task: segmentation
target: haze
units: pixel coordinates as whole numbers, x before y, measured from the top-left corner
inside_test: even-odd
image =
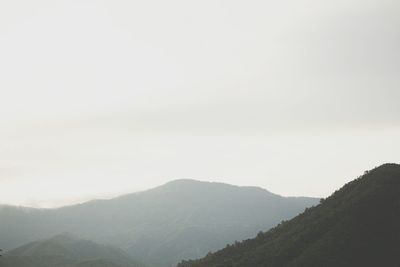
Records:
[[[75,203],[95,198],[104,198],[157,186],[171,180],[183,178],[258,186],[283,195],[326,196],[367,169],[385,162],[399,162],[400,158],[400,15],[400,1],[391,0],[355,0],[323,1],[301,0],[267,1],[163,1],[159,0],[141,1],[17,1],[0,1],[0,203],[41,207],[52,207]]]

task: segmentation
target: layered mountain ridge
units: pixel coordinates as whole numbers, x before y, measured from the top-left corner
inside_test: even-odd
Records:
[[[320,205],[308,209],[300,215],[275,227],[267,232],[258,234],[256,238],[234,243],[219,251],[208,254],[204,259],[182,262],[178,267],[288,267],[356,267],[361,266],[374,267],[378,266],[393,267],[400,266],[400,164],[385,164],[368,172],[346,185],[326,199],[322,200]]]
[[[218,183],[203,182],[185,179],[174,181],[153,189],[108,200],[99,200],[53,210],[9,207],[0,208],[0,248],[11,249],[29,242],[50,237],[63,232],[68,232],[80,237],[104,244],[109,244],[124,250],[134,259],[156,267],[164,267],[175,266],[181,259],[190,259],[203,257],[209,252],[223,248],[226,244],[252,237],[261,230],[267,230],[279,222],[294,217],[306,208],[318,203],[319,199],[314,198],[282,197],[257,187],[241,187]]]

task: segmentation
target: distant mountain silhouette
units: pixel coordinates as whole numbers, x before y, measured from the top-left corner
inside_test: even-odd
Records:
[[[53,210],[27,209],[23,208],[7,207],[0,208],[0,248],[9,249],[38,239],[50,237],[61,232],[69,232],[97,242],[111,244],[128,252],[133,258],[150,265],[163,267],[174,266],[182,259],[199,258],[204,256],[210,251],[215,251],[222,248],[228,243],[253,237],[261,230],[267,230],[281,221],[292,218],[308,207],[318,203],[319,199],[298,197],[282,197],[256,187],[241,187],[218,183],[202,182],[191,180],[177,180],[147,191],[127,195],[109,200],[99,200]]]
[[[0,258],[0,267],[139,267],[144,265],[135,262],[129,257],[127,253],[119,249],[110,246],[100,245],[88,240],[78,239],[69,235],[58,235],[49,239],[37,241],[24,245],[8,252],[4,256]]]
[[[200,260],[180,263],[179,267],[231,267],[235,266],[246,267],[368,267],[396,267],[400,266],[400,165],[394,164],[385,164],[366,173],[359,178],[347,184],[328,198],[322,201],[318,206],[308,209],[302,214],[289,221],[280,224],[266,233],[260,233],[256,238],[233,244]]]

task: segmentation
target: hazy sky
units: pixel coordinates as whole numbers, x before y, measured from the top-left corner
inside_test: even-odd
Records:
[[[54,1],[4,0],[0,2],[0,203],[47,207],[63,205],[100,197],[108,197],[152,187],[174,179],[185,178],[258,186],[283,195],[325,196],[366,170],[385,162],[400,162],[400,0],[259,0],[204,0],[200,1],[176,0],[119,1],[83,0]]]

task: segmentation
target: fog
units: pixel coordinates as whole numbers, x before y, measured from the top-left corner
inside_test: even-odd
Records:
[[[153,187],[174,179],[187,178],[243,185],[255,185],[283,195],[325,196],[362,172],[385,162],[400,162],[400,109],[398,105],[400,78],[400,2],[385,0],[310,1],[159,1],[73,1],[1,1],[0,10],[0,203],[45,207],[59,206],[97,198],[105,198]]]

